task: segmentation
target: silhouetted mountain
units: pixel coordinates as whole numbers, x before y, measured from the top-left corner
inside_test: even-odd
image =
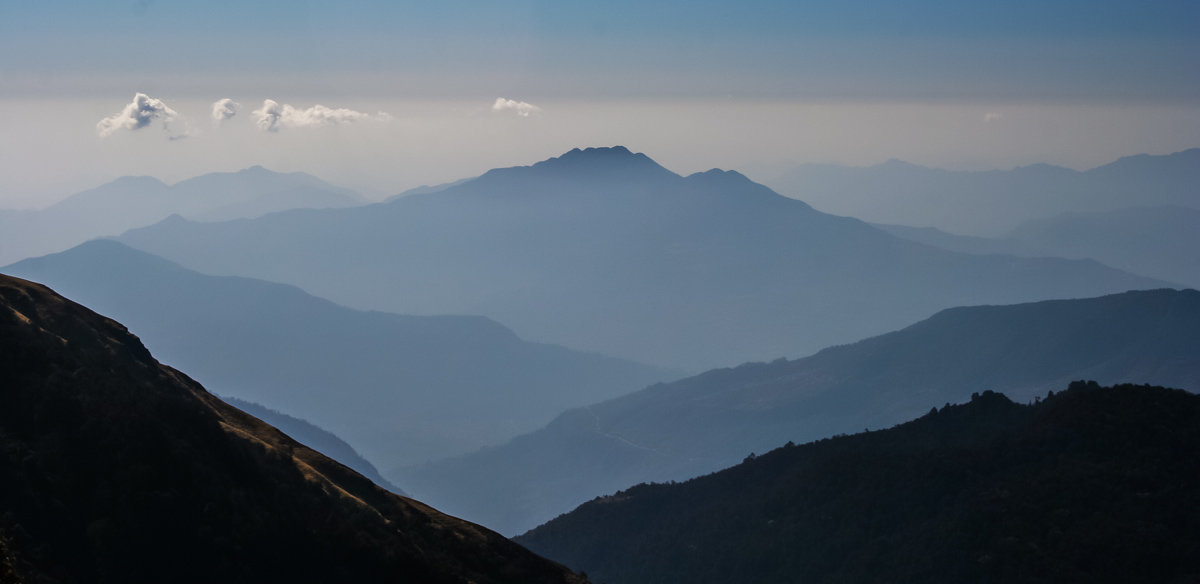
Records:
[[[43,210],[0,210],[0,263],[7,263],[24,258],[62,250],[98,236],[117,235],[129,229],[153,224],[173,214],[206,221],[255,217],[285,209],[342,207],[360,204],[358,195],[349,190],[333,186],[305,173],[277,173],[255,166],[238,172],[205,174],[170,186],[152,177],[123,177],[99,187],[81,192]]]
[[[777,449],[724,471],[680,484],[642,485],[594,500],[516,540],[605,584],[754,582],[762,584],[802,582],[1018,582],[1022,583],[1101,582],[1196,582],[1200,575],[1200,398],[1182,391],[1146,386],[1101,387],[1081,382],[1034,405],[1016,405],[1001,394],[985,392],[963,405],[948,406],[895,428]]]
[[[218,400],[182,373],[162,365],[123,326],[63,298],[43,286],[0,275],[0,499],[0,573],[7,582],[513,582],[577,582],[583,580],[492,532],[379,488],[351,470],[298,443],[268,425]]]
[[[40,281],[130,325],[165,362],[183,369],[217,393],[244,399],[310,421],[348,441],[370,461],[390,467],[468,452],[542,426],[564,410],[629,392],[675,375],[648,366],[521,340],[506,328],[485,318],[466,316],[418,317],[347,309],[289,286],[242,278],[205,276],[111,240],[95,240],[59,254],[25,260],[2,269],[6,273]]]
[[[1078,259],[1090,259],[1130,272],[1200,288],[1200,224],[1200,209],[1169,206],[1165,207],[1140,207],[1088,213],[1068,213],[1045,219],[1025,222],[1003,238],[984,238],[953,235],[933,228],[919,228],[891,225],[875,225],[897,236],[954,251],[969,253],[1001,253],[1025,256],[1050,256]]]
[[[681,178],[645,156],[617,147],[577,150],[531,166],[492,170],[477,178],[431,194],[405,197],[383,204],[347,209],[284,212],[249,221],[200,224],[176,219],[124,234],[121,241],[206,273],[248,276],[289,283],[348,306],[417,314],[482,314],[504,323],[526,338],[696,371],[719,365],[808,353],[910,323],[948,306],[1084,296],[1166,285],[1086,262],[956,254],[895,238],[857,220],[821,214],[802,202],[783,197],[735,172],[714,170]]]
[[[967,172],[932,169],[895,161],[869,167],[850,167],[831,165],[803,165],[768,183],[781,193],[801,199],[826,212],[853,217],[877,223],[936,227],[953,233],[993,237],[1003,235],[1026,221],[1041,219],[1067,212],[1098,212],[1138,206],[1181,206],[1200,209],[1200,148],[1162,156],[1137,155],[1083,172],[1041,164],[1000,171]]]
[[[1200,291],[1159,290],[1119,294],[1092,299],[950,309],[897,332],[825,350],[807,358],[750,364],[710,372],[565,413],[541,430],[473,454],[403,470],[407,491],[434,505],[507,534],[518,534],[592,497],[641,482],[685,479],[732,465],[750,452],[760,452],[788,441],[802,441],[869,428],[884,428],[916,416],[933,406],[966,399],[971,392],[992,388],[1024,401],[1083,377],[1114,383],[1148,380],[1194,390],[1200,387]]]
[[[298,441],[359,473],[376,484],[396,494],[407,495],[401,489],[382,477],[377,468],[361,456],[347,443],[335,435],[307,421],[284,414],[258,404],[230,397],[221,397],[223,401],[265,422]]]

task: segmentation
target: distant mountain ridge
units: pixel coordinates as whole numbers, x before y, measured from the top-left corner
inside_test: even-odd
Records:
[[[534,165],[492,170],[475,179],[428,194],[403,197],[381,204],[346,209],[286,212],[246,221],[201,224],[178,220],[128,232],[119,241],[205,273],[252,277],[292,284],[347,306],[412,314],[482,314],[505,324],[525,338],[691,371],[748,361],[804,354],[911,323],[949,306],[1085,296],[1169,285],[1087,262],[955,254],[902,240],[855,220],[823,214],[802,202],[779,195],[735,172],[714,170],[683,177],[624,147],[577,149]]]
[[[964,253],[1009,254],[1029,257],[1044,256],[1094,260],[1129,272],[1174,282],[1194,288],[1200,288],[1200,235],[1200,208],[1173,206],[1133,207],[1107,211],[1066,213],[1044,219],[1026,221],[1001,238],[985,238],[953,235],[933,228],[916,228],[893,225],[875,225],[897,236]]]
[[[129,324],[164,361],[185,370],[219,394],[247,400],[305,420],[339,436],[379,467],[410,464],[469,451],[537,428],[565,409],[620,395],[676,375],[636,363],[523,341],[499,323],[475,316],[415,316],[351,310],[285,285],[243,278],[206,276],[111,240],[95,240],[58,254],[28,259],[0,269],[6,273],[43,282]]]
[[[306,173],[275,173],[257,165],[237,172],[211,173],[168,185],[151,176],[122,177],[98,187],[80,192],[42,210],[0,210],[0,265],[24,258],[62,250],[98,236],[115,236],[129,229],[149,225],[175,214],[198,220],[209,221],[256,217],[285,209],[346,207],[361,204],[361,198],[351,190],[333,186]]]
[[[951,171],[928,168],[893,160],[870,167],[850,167],[831,165],[804,165],[766,182],[780,193],[806,201],[822,211],[861,219],[868,222],[923,227],[935,227],[955,234],[994,237],[1001,236],[1027,221],[1044,219],[1067,212],[1100,212],[1129,207],[1182,206],[1200,210],[1200,147],[1165,155],[1133,155],[1084,172],[1043,164],[1021,167],[1003,171]]]
[[[1088,378],[1114,383],[1149,381],[1194,390],[1200,389],[1200,291],[1155,290],[1132,292],[1089,299],[1046,301],[1019,305],[952,308],[898,331],[822,351],[809,357],[719,369],[564,413],[543,429],[473,454],[391,472],[405,478],[408,491],[438,506],[507,534],[520,533],[595,496],[641,482],[682,480],[730,466],[750,452],[761,452],[789,441],[802,442],[847,432],[888,427],[946,403],[964,401],[971,393],[992,388],[1023,402],[1075,379]]]
[[[586,580],[494,533],[379,488],[351,470],[298,443],[267,424],[218,400],[185,374],[160,364],[124,326],[63,298],[44,286],[0,275],[0,477],[0,574],[6,582],[264,582],[269,581],[482,583],[581,583]]]
[[[1057,583],[1191,582],[1200,578],[1200,510],[1200,397],[1182,391],[1146,386],[1105,387],[1079,382],[1032,405],[1019,405],[990,390],[975,395],[969,403],[936,408],[918,419],[893,428],[775,449],[726,470],[679,484],[640,485],[596,499],[520,537],[517,541],[608,584],[647,584],[680,580],[695,584],[825,582],[972,582]]]

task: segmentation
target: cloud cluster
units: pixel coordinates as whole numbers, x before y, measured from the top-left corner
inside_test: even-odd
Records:
[[[542,108],[526,102],[498,97],[492,105],[492,111],[497,112],[506,112],[510,111],[522,117],[528,117],[533,114],[540,112]]]
[[[277,132],[282,128],[301,128],[336,125],[364,120],[390,121],[393,117],[383,111],[373,115],[344,108],[331,108],[320,104],[301,109],[266,98],[261,109],[253,110],[252,119],[259,128],[266,131]],[[176,140],[189,137],[192,132],[176,128],[176,126],[187,126],[187,120],[161,100],[139,92],[135,94],[133,101],[125,106],[120,113],[101,119],[96,126],[98,134],[103,138],[121,130],[138,130],[160,120],[169,140]],[[239,115],[242,106],[229,97],[212,102],[210,114],[215,123],[221,124]]]
[[[96,128],[101,138],[106,137],[120,130],[138,130],[146,127],[156,120],[161,120],[164,131],[172,132],[171,124],[178,118],[179,114],[160,100],[139,92],[135,94],[132,102],[126,105],[120,113],[104,118],[97,123]],[[175,134],[168,137],[174,139],[183,137],[187,134]]]
[[[298,128],[334,125],[369,119],[373,117],[368,114],[344,108],[330,108],[319,104],[305,109],[296,108],[288,104],[282,104],[270,99],[265,99],[262,108],[252,112],[255,117],[255,121],[260,129],[277,133],[280,127],[289,127]],[[385,120],[391,117],[381,113],[378,117]]]
[[[229,98],[224,98],[213,103],[211,115],[215,121],[220,122],[234,117],[240,109],[240,104]]]

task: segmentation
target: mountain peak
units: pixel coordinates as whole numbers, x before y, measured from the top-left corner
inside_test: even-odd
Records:
[[[739,181],[753,182],[749,178],[737,171],[731,170],[725,170],[718,168],[713,168],[706,171],[698,172],[691,174],[687,178],[691,179],[695,178],[700,179],[717,179]]]
[[[134,176],[121,176],[97,188],[114,187],[127,188],[140,187],[144,188],[163,187],[168,186],[164,182],[157,178],[152,176],[142,175]]]
[[[536,176],[581,178],[587,180],[644,178],[653,178],[678,177],[678,175],[666,169],[644,154],[632,152],[624,146],[575,148],[559,156],[536,163],[531,166],[496,169],[488,172],[484,176],[510,175],[514,173],[531,174]]]
[[[531,168],[558,168],[576,170],[605,168],[606,169],[629,169],[633,168],[650,169],[661,171],[667,170],[644,154],[631,152],[628,148],[619,145],[610,147],[591,147],[583,149],[575,148],[558,157],[535,163]]]

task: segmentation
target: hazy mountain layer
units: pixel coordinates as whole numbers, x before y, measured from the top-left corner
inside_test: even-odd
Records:
[[[1021,225],[1009,235],[1009,239],[1031,249],[1065,258],[1089,258],[1131,272],[1180,283],[1195,288],[1200,288],[1200,208],[1174,207],[1140,207],[1106,212],[1066,214]]]
[[[121,241],[206,273],[248,276],[289,283],[348,306],[418,314],[481,314],[499,320],[527,338],[695,371],[722,365],[808,353],[903,326],[949,306],[1085,296],[1165,285],[1089,262],[957,254],[896,238],[857,220],[823,214],[798,201],[783,197],[735,172],[711,171],[681,178],[642,155],[618,148],[577,150],[528,167],[501,168],[437,192],[365,207],[273,214],[256,220],[199,224],[176,219],[124,234]]]
[[[566,413],[541,430],[474,454],[401,471],[408,491],[442,508],[507,534],[521,533],[595,496],[646,481],[681,480],[729,466],[751,452],[760,452],[788,441],[807,441],[835,434],[888,427],[946,403],[962,401],[975,391],[1000,390],[1023,402],[1081,377],[1110,383],[1148,381],[1195,390],[1200,387],[1200,291],[1157,290],[1119,294],[1092,299],[950,309],[897,332],[830,349],[803,359],[752,364],[709,372]]]
[[[876,223],[935,227],[957,234],[999,237],[1027,221],[1047,218],[1067,212],[1095,212],[1142,206],[1184,206],[1200,210],[1200,148],[1162,156],[1136,155],[1083,172],[1042,164],[1001,171],[966,172],[931,169],[894,160],[870,167],[850,167],[831,165],[804,165],[768,183],[780,193],[800,199],[825,212],[854,217]]]
[[[0,275],[0,477],[0,574],[6,582],[398,582],[575,582],[583,580],[480,526],[446,516],[420,503],[384,491],[351,470],[298,443],[268,425],[218,400],[181,372],[162,365],[123,326],[60,297],[43,286]]]
[[[1174,206],[1160,207],[1139,207],[1088,213],[1067,213],[1053,217],[1024,223],[1002,238],[984,238],[953,235],[933,228],[916,228],[892,225],[875,225],[897,236],[954,251],[969,253],[995,253],[1028,256],[1051,256],[1080,259],[1091,259],[1129,272],[1200,288],[1200,209]]]
[[[963,405],[949,406],[896,428],[781,448],[716,474],[675,485],[642,485],[593,501],[519,538],[520,542],[608,584],[664,583],[921,582],[1007,582],[1034,583],[1089,582],[1194,582],[1200,574],[1200,398],[1182,391],[1144,386],[1103,387],[1079,383],[1034,405],[1016,405],[1000,394],[985,392]]]
[[[358,195],[346,189],[335,187],[304,173],[279,174],[256,166],[234,173],[212,173],[186,180],[170,186],[152,177],[124,177],[96,188],[81,192],[43,210],[0,210],[0,264],[65,249],[97,236],[117,235],[129,229],[149,225],[174,214],[205,221],[255,217],[284,209],[343,207],[359,204]]]
[[[164,361],[185,370],[218,393],[248,400],[311,422],[345,439],[367,458],[383,468],[467,452],[540,427],[566,409],[621,395],[674,376],[652,367],[549,345],[524,342],[501,325],[482,317],[458,316],[420,317],[351,310],[307,294],[293,287],[243,278],[205,276],[113,241],[97,240],[62,253],[26,260],[2,269],[7,273],[42,282],[130,325]]]

